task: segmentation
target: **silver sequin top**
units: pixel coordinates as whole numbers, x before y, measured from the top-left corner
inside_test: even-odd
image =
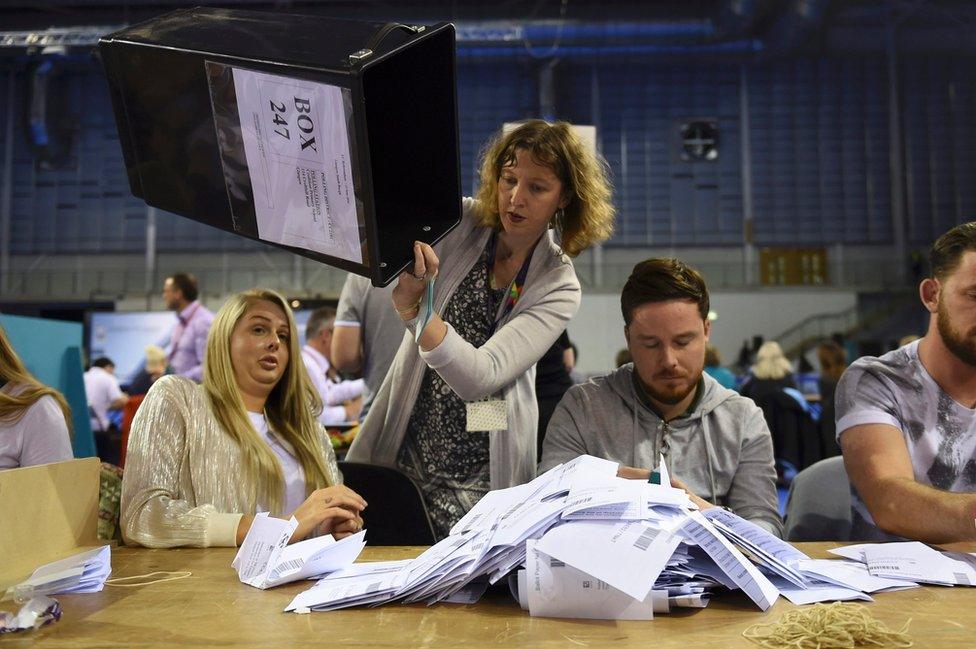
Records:
[[[255,514],[246,507],[246,491],[241,488],[239,448],[215,418],[201,387],[183,377],[165,376],[155,383],[139,409],[131,427],[123,479],[120,523],[126,544],[151,547],[208,546],[235,546],[237,527],[243,514]],[[343,480],[325,429],[320,428],[326,455],[327,478],[330,485],[341,484]]]

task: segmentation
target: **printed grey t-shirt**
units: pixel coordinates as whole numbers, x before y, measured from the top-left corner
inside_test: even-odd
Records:
[[[918,357],[918,340],[879,357],[861,357],[847,369],[837,387],[835,397],[837,438],[852,427],[865,424],[887,424],[897,427],[903,432],[917,482],[947,491],[960,492],[976,492],[976,411],[958,403],[942,390],[925,369]],[[873,541],[896,539],[875,526],[872,518],[852,485],[852,539]]]
[[[360,419],[364,419],[373,399],[377,393],[402,341],[406,328],[393,306],[391,295],[395,282],[383,288],[373,287],[369,279],[350,273],[346,279],[340,295],[335,322],[338,326],[361,326],[361,338],[363,346],[363,377],[366,383],[363,409]]]

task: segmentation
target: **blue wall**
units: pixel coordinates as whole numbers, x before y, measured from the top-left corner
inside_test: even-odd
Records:
[[[611,166],[620,218],[613,245],[740,245],[743,239],[740,121],[740,65],[711,62],[641,62],[573,60],[557,66],[556,116],[597,126],[602,149]],[[753,242],[762,245],[886,244],[892,241],[888,138],[887,69],[883,59],[865,57],[782,60],[747,64],[754,205]],[[12,253],[139,252],[144,246],[145,206],[129,194],[104,79],[94,63],[89,69],[62,74],[56,84],[63,93],[69,125],[75,125],[74,166],[60,171],[37,170],[18,116],[14,142]],[[953,224],[976,217],[976,67],[969,59],[907,59],[901,67],[908,241],[924,246]],[[476,160],[483,143],[502,122],[538,116],[538,61],[515,59],[486,62],[463,61],[458,69],[462,189],[468,195],[477,184]],[[168,214],[158,220],[157,247],[162,251],[251,250],[260,245]],[[718,119],[721,153],[716,162],[683,163],[675,154],[676,126],[692,116]],[[14,106],[21,107],[24,76],[17,76]],[[0,105],[0,121],[5,119],[6,102]]]
[[[75,457],[96,456],[94,441],[90,425],[83,379],[82,356],[82,324],[78,323],[0,314],[0,322],[16,352],[27,368],[39,381],[56,389],[64,395],[71,409],[73,430],[73,448]]]
[[[763,64],[750,71],[749,84],[755,208],[755,232],[757,244],[886,243],[892,241],[888,133],[887,85],[885,61],[866,59],[826,59],[817,61],[801,60]]]
[[[569,107],[566,117],[575,122],[596,125],[603,152],[612,170],[618,216],[617,231],[613,243],[624,245],[705,245],[742,243],[742,187],[740,161],[738,67],[713,64],[682,65],[601,63],[592,65],[576,65],[570,70]],[[720,156],[715,162],[690,163],[681,161],[674,149],[680,124],[688,118],[716,118],[720,132]]]

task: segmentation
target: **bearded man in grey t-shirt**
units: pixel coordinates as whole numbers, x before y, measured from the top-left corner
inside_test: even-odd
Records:
[[[860,358],[845,372],[836,390],[837,435],[852,484],[852,538],[859,540],[888,540],[895,536],[936,543],[976,540],[976,329],[976,221],[957,226],[939,238],[930,252],[931,277],[922,281],[919,288],[922,303],[931,314],[926,336],[879,358]]]

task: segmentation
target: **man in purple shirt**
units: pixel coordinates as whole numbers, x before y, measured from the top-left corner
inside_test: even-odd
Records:
[[[166,351],[169,365],[175,374],[181,375],[198,382],[202,381],[203,363],[207,337],[214,315],[198,301],[198,287],[196,277],[187,273],[176,273],[166,279],[163,288],[163,297],[168,309],[177,312],[178,321],[172,331]]]

